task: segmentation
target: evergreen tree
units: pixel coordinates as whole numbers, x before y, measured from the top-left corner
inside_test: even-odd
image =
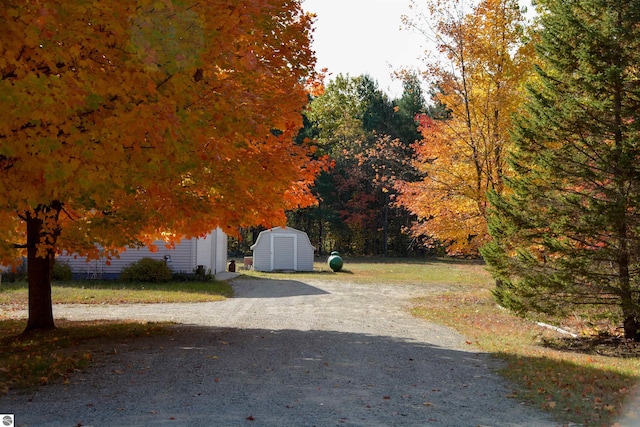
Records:
[[[381,134],[387,134],[391,132],[391,118],[393,114],[393,107],[391,102],[383,91],[379,87],[377,81],[367,74],[356,77],[357,86],[357,93],[360,100],[363,131]]]
[[[410,145],[423,138],[418,129],[416,115],[426,112],[426,103],[419,77],[414,73],[407,73],[403,79],[403,92],[400,98],[394,102],[396,112],[394,116],[394,136],[400,139],[406,147],[410,148]]]
[[[313,190],[319,201],[317,206],[288,212],[288,224],[306,231],[320,252],[337,249],[344,253],[363,254],[406,255],[410,243],[404,231],[411,223],[411,216],[404,208],[395,205],[395,183],[399,178],[410,182],[419,175],[411,163],[413,152],[412,145],[420,135],[417,131],[418,125],[415,116],[422,111],[425,104],[417,76],[405,81],[405,91],[400,99],[391,101],[371,76],[365,75],[354,77],[339,75],[327,85],[322,94],[312,100],[306,115],[305,128],[300,134],[319,142],[318,154],[328,154],[334,162],[334,167],[317,178]]]
[[[538,78],[532,86],[526,109],[519,115],[511,161],[515,174],[502,196],[495,193],[490,196],[493,207],[489,229],[495,240],[484,248],[483,255],[498,284],[495,294],[500,303],[520,313],[535,312],[555,314],[580,313],[589,308],[609,306],[609,313],[624,325],[625,338],[640,340],[640,162],[640,0],[542,0],[541,5]]]

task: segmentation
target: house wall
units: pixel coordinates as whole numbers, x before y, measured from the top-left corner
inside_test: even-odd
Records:
[[[202,265],[213,274],[226,271],[227,251],[228,237],[221,229],[217,229],[203,238],[197,239],[196,250],[196,266]]]
[[[216,248],[214,257],[215,261],[215,273],[224,272],[227,268],[228,242],[228,236],[221,229],[217,229],[213,232],[216,233],[216,244],[214,247]]]
[[[84,257],[79,257],[73,254],[64,253],[56,257],[58,261],[69,264],[76,278],[87,279],[115,279],[125,267],[145,257],[164,261],[166,255],[170,257],[168,264],[173,271],[180,272],[192,273],[198,265],[202,265],[214,274],[225,270],[227,251],[227,236],[219,228],[204,238],[196,239],[183,239],[170,249],[165,246],[165,242],[161,241],[154,242],[157,249],[154,253],[148,247],[136,248],[130,248],[120,253],[119,258],[112,258],[108,264],[107,259],[103,258],[87,262]]]
[[[298,265],[297,266],[298,271],[313,271],[314,258],[315,254],[315,248],[311,244],[308,235],[304,232],[301,231],[298,237],[297,260]]]

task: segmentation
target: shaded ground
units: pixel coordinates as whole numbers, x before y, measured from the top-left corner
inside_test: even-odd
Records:
[[[543,344],[548,347],[563,351],[570,351],[588,354],[594,354],[611,357],[626,358],[640,358],[640,342],[639,342],[608,334],[601,334],[594,336],[566,337],[544,340]]]
[[[184,426],[342,426],[555,426],[546,415],[512,398],[512,388],[493,372],[499,362],[471,348],[462,337],[450,329],[415,319],[405,310],[411,297],[428,294],[428,287],[341,284],[329,282],[288,280],[280,281],[240,278],[232,280],[237,298],[217,303],[102,306],[55,306],[55,316],[71,319],[122,319],[169,320],[179,323],[171,336],[146,338],[111,348],[102,348],[92,369],[72,376],[69,384],[48,385],[29,395],[10,395],[0,400],[0,412],[15,413],[17,425],[40,426],[154,426],[161,425]]]

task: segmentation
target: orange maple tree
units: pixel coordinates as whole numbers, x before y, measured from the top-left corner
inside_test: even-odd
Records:
[[[533,46],[527,39],[524,15],[516,0],[482,0],[470,11],[464,10],[464,2],[458,0],[438,1],[427,1],[436,33],[433,38],[437,45],[442,59],[430,64],[427,74],[433,78],[439,90],[434,99],[447,111],[447,117],[437,121],[421,116],[423,140],[415,147],[419,157],[415,165],[426,177],[420,182],[400,183],[401,196],[398,201],[420,218],[412,233],[445,244],[451,254],[477,254],[478,248],[488,240],[487,219],[487,190],[502,191],[504,178],[508,171],[506,156],[510,143],[511,116],[524,101],[524,84],[532,71]]]
[[[0,263],[8,265],[27,252],[29,285],[29,317],[27,330],[54,327],[51,305],[50,269],[56,253],[64,249],[92,258],[99,249],[111,254],[127,245],[147,244],[160,237],[169,242],[202,235],[218,226],[232,233],[238,226],[285,223],[284,209],[315,203],[309,189],[323,162],[312,160],[312,147],[292,141],[302,126],[301,113],[307,101],[307,89],[312,83],[315,58],[309,47],[313,17],[303,11],[299,0],[210,0],[205,2],[162,0],[71,2],[64,0],[9,1],[0,10],[0,133]]]

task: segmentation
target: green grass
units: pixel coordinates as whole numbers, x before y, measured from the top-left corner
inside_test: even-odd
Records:
[[[71,322],[56,319],[58,329],[21,335],[26,323],[22,321],[0,319],[0,392],[0,396],[12,388],[22,390],[65,378],[75,370],[88,366],[93,358],[91,349],[99,340],[102,345],[133,337],[145,336],[165,332],[166,328],[159,325],[124,322]],[[125,283],[114,281],[74,281],[70,282],[54,282],[52,286],[52,300],[54,304],[80,303],[85,304],[160,303],[220,301],[233,295],[232,287],[226,282],[174,282],[158,284],[150,283]],[[25,282],[7,283],[0,284],[0,304],[14,308],[26,308],[28,304],[28,286]]]
[[[157,284],[153,283],[126,283],[114,281],[72,281],[70,282],[53,282],[52,287],[52,300],[54,304],[67,304],[71,303],[96,304],[145,303],[171,303],[219,301],[233,295],[233,290],[227,282],[173,282]],[[27,283],[22,282],[2,283],[0,287],[0,304],[10,304],[16,306],[26,306],[28,301]]]
[[[385,283],[390,284],[401,284],[405,283],[416,284],[428,283],[463,287],[467,284],[480,280],[487,286],[491,283],[490,278],[485,274],[483,265],[476,261],[440,259],[427,260],[391,258],[350,258],[346,257],[343,268],[340,272],[333,272],[328,266],[326,262],[314,262],[314,272],[277,273],[279,272],[268,273],[242,269],[238,271],[251,277],[287,279],[294,277],[367,284]]]

